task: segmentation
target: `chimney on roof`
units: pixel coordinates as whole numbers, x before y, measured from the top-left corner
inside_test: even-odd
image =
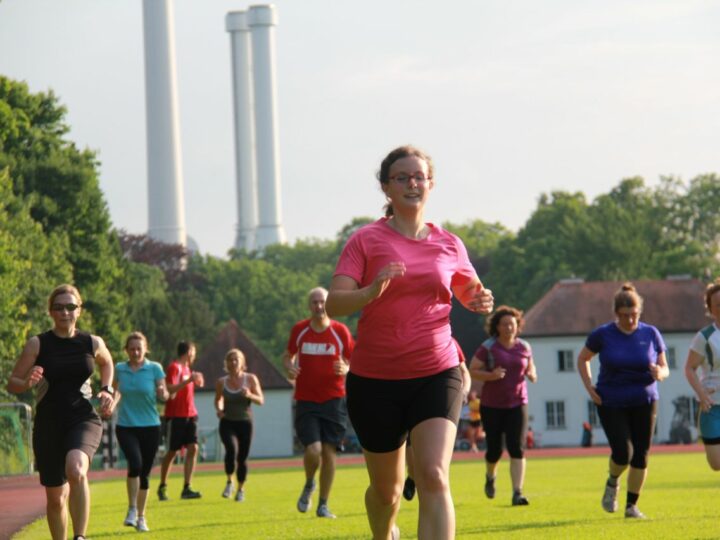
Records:
[[[573,277],[571,278],[566,278],[562,279],[557,283],[564,284],[578,284],[583,283],[586,281],[582,278]]]

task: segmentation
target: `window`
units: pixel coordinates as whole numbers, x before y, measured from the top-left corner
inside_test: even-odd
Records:
[[[600,423],[598,415],[597,405],[591,400],[587,400],[588,416],[588,422],[593,428],[600,427]]]
[[[550,401],[546,403],[546,424],[548,429],[566,429],[564,406],[564,401]]]
[[[666,351],[666,357],[669,369],[673,370],[677,369],[676,353],[676,349],[673,347],[669,347]]]
[[[694,396],[680,396],[673,400],[673,404],[675,407],[675,417],[673,420],[674,423],[681,423],[692,426],[696,424],[699,410],[699,403]]]
[[[558,350],[558,372],[574,372],[574,352],[571,350]]]

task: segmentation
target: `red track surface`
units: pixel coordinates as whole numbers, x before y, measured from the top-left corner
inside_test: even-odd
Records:
[[[0,477],[0,540],[9,539],[16,532],[33,521],[45,515],[45,493],[37,477],[33,475]],[[527,450],[528,458],[557,457],[570,457],[608,455],[608,447],[593,447],[591,448],[543,448]],[[251,460],[250,468],[302,468],[302,459],[298,457],[289,459]],[[705,452],[701,443],[691,445],[657,445],[652,448],[651,453]],[[109,470],[90,472],[90,481],[121,477],[125,476],[125,470]],[[456,452],[453,457],[454,461],[482,460],[483,453]],[[361,455],[338,456],[338,464],[360,464],[364,461]],[[197,469],[203,471],[223,471],[223,463],[198,464]]]

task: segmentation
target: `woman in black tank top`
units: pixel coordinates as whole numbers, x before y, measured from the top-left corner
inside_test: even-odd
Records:
[[[101,388],[97,396],[100,402],[100,414],[107,416],[111,415],[114,404],[112,387],[113,365],[111,355],[100,337],[76,330],[76,324],[81,312],[82,299],[78,290],[73,285],[61,285],[52,292],[48,300],[49,313],[54,323],[52,329],[29,339],[16,363],[8,382],[8,391],[15,393],[21,393],[37,386],[37,402],[33,433],[33,448],[41,483],[45,487],[47,500],[47,521],[53,540],[66,538],[68,501],[76,510],[73,517],[73,539],[84,539],[89,518],[90,496],[87,475],[91,459],[98,447],[102,436],[102,423],[89,400],[92,396],[90,378],[96,365],[99,367]]]

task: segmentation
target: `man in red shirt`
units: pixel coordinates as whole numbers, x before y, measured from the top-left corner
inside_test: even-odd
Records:
[[[178,451],[185,445],[186,451],[184,467],[184,487],[180,497],[184,499],[194,499],[202,497],[200,493],[192,490],[190,486],[196,462],[198,450],[198,415],[194,400],[194,386],[204,387],[204,379],[202,373],[190,370],[196,356],[196,346],[191,342],[181,341],[177,348],[178,359],[170,363],[166,371],[166,382],[170,397],[166,403],[165,414],[167,430],[166,435],[166,444],[167,450],[161,465],[161,480],[158,490],[158,496],[161,501],[167,500],[166,484],[172,463]]]
[[[295,395],[296,405],[295,428],[298,437],[305,448],[304,459],[306,482],[297,503],[297,509],[304,513],[312,506],[311,495],[315,488],[314,476],[319,467],[320,492],[316,516],[321,517],[335,518],[328,508],[327,503],[335,472],[336,449],[344,438],[347,422],[347,410],[345,402],[345,376],[348,371],[349,361],[354,345],[349,329],[341,323],[330,319],[325,312],[325,301],[329,292],[319,286],[309,292],[309,304],[311,318],[299,322],[292,329],[283,361],[290,379],[295,381]]]

